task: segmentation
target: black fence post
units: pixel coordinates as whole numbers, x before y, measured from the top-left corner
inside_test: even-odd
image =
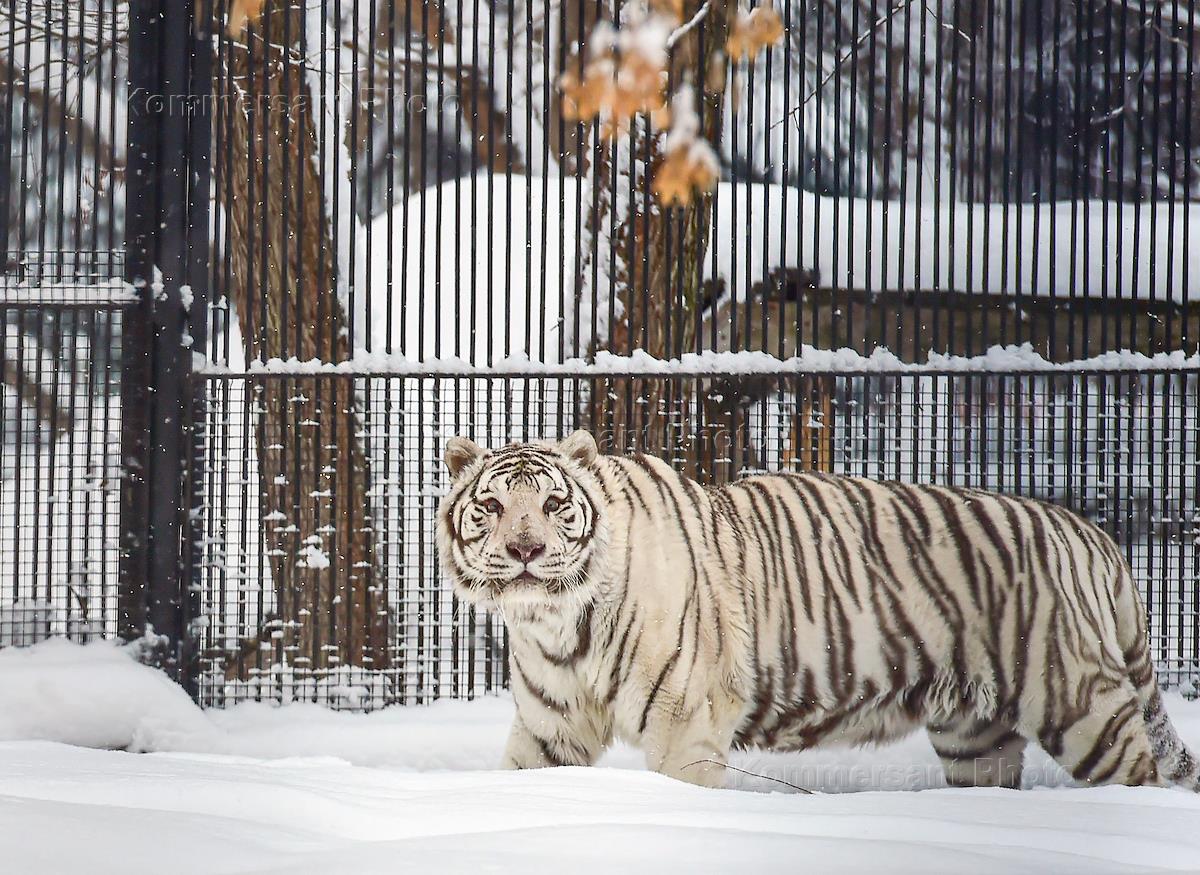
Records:
[[[141,291],[141,300],[129,317],[123,376],[123,457],[121,591],[123,625],[127,636],[151,635],[147,657],[189,687],[191,658],[188,635],[190,579],[185,547],[190,497],[188,463],[192,458],[192,364],[194,343],[205,343],[207,319],[208,152],[207,47],[201,23],[193,21],[194,5],[166,0],[141,0],[130,7],[129,158],[127,260],[130,279]]]
[[[138,638],[147,631],[147,600],[149,588],[149,499],[152,315],[154,304],[152,288],[158,215],[157,204],[157,169],[159,129],[155,98],[160,89],[159,56],[160,12],[158,0],[134,0],[129,5],[127,197],[125,228],[126,278],[139,288],[139,302],[127,310],[122,327],[122,478],[120,508],[119,624],[124,638]]]
[[[4,77],[4,81],[0,88],[0,182],[0,249],[4,254],[4,261],[0,265],[0,270],[9,270],[8,260],[11,243],[9,238],[10,226],[10,215],[12,143],[13,124],[12,119],[16,78],[10,69]]]
[[[214,20],[213,0],[185,5],[199,16],[188,29],[190,66],[189,97],[189,167],[186,222],[188,251],[186,270],[190,294],[186,308],[189,330],[188,382],[185,408],[184,433],[189,438],[185,479],[187,516],[183,534],[185,620],[196,619],[202,581],[200,540],[204,531],[204,514],[207,504],[203,474],[207,468],[205,422],[205,383],[194,374],[193,367],[207,353],[211,292],[209,283],[210,271],[211,106],[213,50],[211,32]],[[182,640],[182,664],[181,681],[193,696],[197,696],[195,636],[189,622]]]

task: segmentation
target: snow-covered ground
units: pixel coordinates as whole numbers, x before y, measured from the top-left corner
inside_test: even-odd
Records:
[[[110,644],[79,647],[54,640],[31,649],[0,651],[0,840],[6,872],[106,872],[149,866],[176,873],[469,871],[683,871],[938,872],[1109,872],[1196,871],[1200,868],[1200,796],[1173,789],[1065,787],[1063,774],[1039,752],[1026,767],[1027,792],[944,789],[932,750],[921,736],[883,749],[781,755],[737,755],[735,766],[817,791],[809,796],[768,780],[733,773],[726,791],[701,790],[642,770],[637,752],[618,746],[596,768],[508,772],[495,771],[513,706],[504,698],[390,709],[368,715],[331,712],[308,704],[278,708],[251,703],[224,711],[200,712],[175,686]],[[1200,748],[1200,705],[1172,695],[1168,705],[1185,738]]]

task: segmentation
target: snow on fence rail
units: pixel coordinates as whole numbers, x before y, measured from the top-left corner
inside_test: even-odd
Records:
[[[1200,353],[1172,352],[1149,355],[1130,351],[1110,352],[1071,362],[1049,362],[1027,344],[996,346],[979,356],[957,356],[930,352],[925,363],[906,363],[885,348],[877,348],[868,356],[849,349],[823,350],[804,345],[800,355],[782,359],[763,351],[685,353],[679,359],[661,360],[639,349],[628,356],[599,351],[591,361],[576,357],[559,363],[538,362],[523,354],[505,357],[483,368],[461,358],[449,356],[417,360],[400,353],[380,353],[361,350],[344,362],[302,361],[295,358],[251,361],[244,371],[202,360],[197,371],[207,377],[347,375],[351,376],[385,376],[536,377],[661,376],[831,374],[927,374],[983,373],[987,374],[1200,371]]]

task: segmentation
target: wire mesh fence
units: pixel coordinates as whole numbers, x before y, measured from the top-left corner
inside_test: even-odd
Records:
[[[120,378],[126,315],[136,296],[125,280],[124,241],[128,4],[119,0],[33,0],[6,4],[0,15],[0,247],[4,254],[0,286],[0,646],[33,644],[52,635],[84,640],[123,632],[119,619],[119,492],[122,479]]]
[[[126,89],[130,6],[122,0],[24,0],[8,4],[0,13],[0,143],[0,180],[0,244],[8,253],[5,271],[10,272],[29,259],[72,262],[76,253],[100,253],[102,257],[122,249],[125,201]]]
[[[435,508],[449,481],[440,457],[446,438],[460,433],[486,445],[562,437],[579,424],[594,428],[608,452],[649,451],[716,484],[751,472],[816,469],[854,476],[971,486],[1042,498],[1074,509],[1097,523],[1119,541],[1146,598],[1155,657],[1164,682],[1176,684],[1200,681],[1200,379],[1194,374],[1113,372],[1037,374],[906,374],[595,376],[270,376],[208,380],[204,437],[209,465],[198,577],[199,697],[206,705],[251,699],[307,699],[350,709],[497,691],[507,683],[505,640],[500,621],[456,603],[439,570],[434,539]],[[258,468],[256,442],[287,452],[263,418],[267,383],[281,383],[292,407],[306,394],[334,394],[334,383],[352,381],[364,401],[361,436],[371,467],[369,522],[381,571],[369,607],[386,618],[386,637],[374,664],[342,664],[322,657],[321,647],[343,652],[349,624],[333,619],[354,604],[353,584],[335,568],[341,554],[334,525],[304,540]],[[283,590],[271,569],[275,561],[318,567],[294,590]],[[338,472],[331,468],[306,500],[332,507]],[[619,385],[635,410],[629,419],[614,414],[606,398]],[[310,441],[329,441],[332,422],[309,421]]]
[[[118,495],[121,478],[119,368],[123,314],[129,300],[118,260],[109,253],[69,252],[18,261],[22,269],[0,287],[0,477],[0,615],[0,645],[32,644],[53,635],[80,639],[117,634]]]

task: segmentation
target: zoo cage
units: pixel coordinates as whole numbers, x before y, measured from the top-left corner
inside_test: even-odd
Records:
[[[592,429],[606,452],[653,452],[710,486],[760,470],[808,470],[983,487],[1060,502],[1098,523],[1119,542],[1145,596],[1156,663],[1165,683],[1194,690],[1200,681],[1200,147],[1200,4],[1082,0],[895,3],[890,0],[774,0],[784,36],[748,58],[730,52],[750,13],[735,2],[530,2],[526,0],[233,0],[182,5],[161,0],[28,0],[0,12],[0,117],[12,149],[0,156],[6,260],[0,315],[0,645],[28,645],[50,636],[134,638],[205,705],[304,699],[352,710],[490,693],[507,686],[506,636],[498,619],[457,603],[439,571],[432,528],[447,483],[440,449],[456,433],[492,445]],[[671,113],[580,121],[560,86],[566,73],[586,80],[596,60],[621,65],[649,51],[667,96],[684,94]],[[713,191],[668,207],[653,192],[671,149],[662,128],[690,119],[719,171]]]

